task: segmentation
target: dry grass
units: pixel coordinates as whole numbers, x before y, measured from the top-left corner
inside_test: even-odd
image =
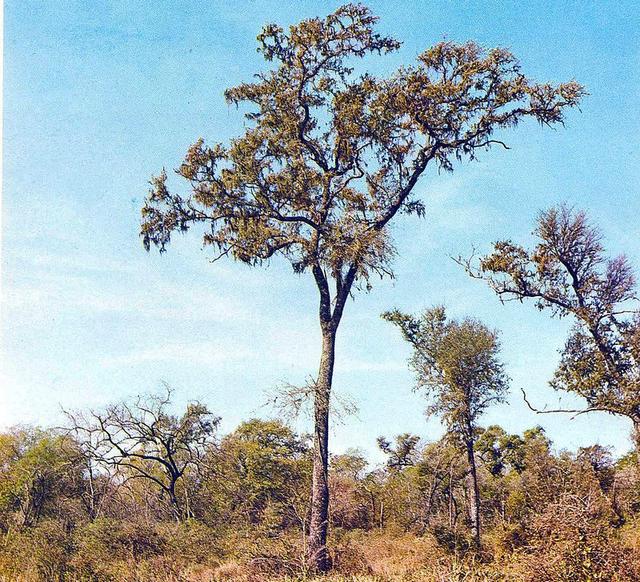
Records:
[[[320,578],[305,575],[302,570],[292,571],[301,547],[293,547],[291,540],[272,545],[264,540],[261,546],[263,551],[258,560],[247,555],[244,547],[239,547],[237,553],[224,559],[211,556],[210,560],[198,562],[187,558],[181,551],[174,554],[163,553],[136,559],[102,555],[100,567],[82,571],[75,567],[59,568],[59,558],[54,555],[55,560],[47,563],[47,554],[33,554],[16,566],[0,560],[0,582],[9,582],[311,582],[576,582],[630,582],[638,579],[640,559],[640,523],[624,526],[619,536],[610,539],[610,552],[601,557],[607,564],[580,571],[576,570],[574,556],[567,556],[563,544],[538,550],[530,548],[508,551],[500,545],[499,537],[486,536],[487,548],[481,559],[469,554],[464,558],[444,548],[430,535],[419,537],[405,533],[352,531],[348,533],[335,532],[332,553],[334,568],[331,574]],[[273,559],[267,559],[270,551]]]

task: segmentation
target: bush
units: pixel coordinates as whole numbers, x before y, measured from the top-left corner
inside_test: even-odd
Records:
[[[0,575],[1,579],[24,582],[39,581],[56,582],[65,580],[73,550],[72,538],[62,523],[52,520],[42,520],[38,525],[31,528],[20,530],[10,530],[4,537],[4,546],[0,555]]]

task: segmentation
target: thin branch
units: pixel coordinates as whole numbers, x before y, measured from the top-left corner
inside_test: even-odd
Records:
[[[580,415],[595,412],[604,412],[620,416],[628,416],[619,412],[606,407],[592,407],[590,406],[584,409],[566,409],[562,408],[552,409],[539,409],[531,404],[524,389],[520,388],[525,402],[529,409],[537,414],[552,414],[559,413],[570,414],[572,415],[571,420]]]

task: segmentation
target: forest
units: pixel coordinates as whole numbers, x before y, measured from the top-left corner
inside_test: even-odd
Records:
[[[447,297],[431,297],[429,306],[412,314],[395,305],[369,316],[383,322],[407,348],[414,386],[397,387],[395,399],[412,389],[422,398],[427,423],[439,423],[443,437],[434,440],[415,433],[378,434],[375,426],[367,426],[367,438],[384,461],[376,464],[359,448],[335,452],[330,442],[337,411],[334,381],[339,332],[352,302],[394,275],[394,260],[406,248],[394,225],[412,218],[430,228],[430,201],[420,189],[425,179],[477,162],[481,153],[510,150],[509,136],[525,124],[560,129],[589,94],[575,79],[560,83],[535,82],[510,50],[450,41],[439,42],[387,76],[367,72],[367,59],[397,52],[402,42],[378,32],[378,17],[364,4],[345,4],[327,16],[305,19],[289,27],[267,23],[256,39],[266,66],[247,81],[225,90],[225,100],[241,113],[237,136],[222,144],[196,139],[174,172],[158,171],[139,207],[142,247],[176,261],[171,248],[177,237],[197,238],[212,265],[202,265],[214,277],[218,261],[234,261],[254,270],[279,260],[315,292],[319,358],[317,372],[303,385],[285,384],[276,389],[273,414],[246,419],[229,432],[221,429],[226,410],[202,399],[178,405],[174,388],[167,382],[158,390],[113,401],[105,406],[64,408],[60,425],[40,427],[22,424],[0,432],[0,580],[26,582],[137,581],[173,582],[298,580],[409,581],[631,581],[640,579],[640,316],[634,267],[626,256],[608,252],[606,237],[587,211],[568,203],[549,204],[530,217],[531,229],[515,239],[477,241],[489,251],[460,252],[451,258],[459,273],[500,303],[512,302],[519,310],[570,323],[552,378],[536,379],[572,406],[538,406],[522,387],[514,386],[502,354],[501,331],[472,312],[463,317],[447,306]],[[627,455],[599,443],[569,451],[556,446],[543,427],[549,415],[570,419],[587,416],[600,423],[614,416],[627,424],[630,438]],[[540,422],[517,434],[485,420],[489,410],[519,397]],[[310,432],[295,430],[294,418],[308,408]]]

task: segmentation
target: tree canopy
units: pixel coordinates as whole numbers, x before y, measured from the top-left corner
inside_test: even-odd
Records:
[[[79,414],[67,413],[71,426],[70,430],[78,436],[89,457],[106,469],[128,472],[128,479],[142,479],[168,497],[170,509],[177,520],[190,517],[189,499],[185,492],[183,501],[179,496],[178,487],[189,470],[198,469],[208,449],[212,445],[220,419],[212,414],[205,405],[197,402],[188,403],[185,413],[179,417],[172,415],[169,409],[172,391],[168,389],[165,395],[139,396],[133,403],[123,402],[109,406],[103,411],[91,411]]]
[[[482,413],[493,403],[503,402],[508,388],[508,378],[498,357],[500,346],[497,334],[479,321],[469,318],[460,321],[448,320],[443,306],[425,310],[418,318],[396,310],[384,313],[383,318],[399,327],[405,340],[409,342],[413,349],[410,365],[416,375],[416,387],[424,392],[429,400],[427,412],[441,417],[452,432],[467,438],[473,438],[477,420]]]
[[[487,50],[474,43],[442,42],[420,54],[415,65],[403,67],[385,79],[355,72],[352,59],[398,50],[400,42],[373,31],[377,18],[363,5],[347,4],[325,19],[313,18],[291,26],[288,32],[278,25],[267,25],[258,37],[259,51],[276,67],[256,75],[257,80],[228,89],[225,94],[228,103],[249,106],[247,131],[227,145],[207,146],[202,138],[191,147],[176,173],[188,182],[191,193],[186,195],[170,192],[165,171],[154,179],[143,213],[142,235],[146,248],[153,244],[164,250],[173,235],[200,223],[206,228],[203,241],[218,253],[255,265],[277,254],[286,257],[298,273],[310,269],[323,280],[323,268],[335,279],[337,296],[356,279],[367,281],[371,273],[390,274],[393,245],[386,226],[398,212],[424,214],[424,204],[412,194],[416,182],[429,164],[451,171],[455,159],[475,157],[477,151],[502,143],[493,134],[498,130],[516,125],[527,116],[549,126],[563,121],[566,108],[577,105],[585,91],[578,83],[536,84],[525,77],[516,58],[504,48]]]

